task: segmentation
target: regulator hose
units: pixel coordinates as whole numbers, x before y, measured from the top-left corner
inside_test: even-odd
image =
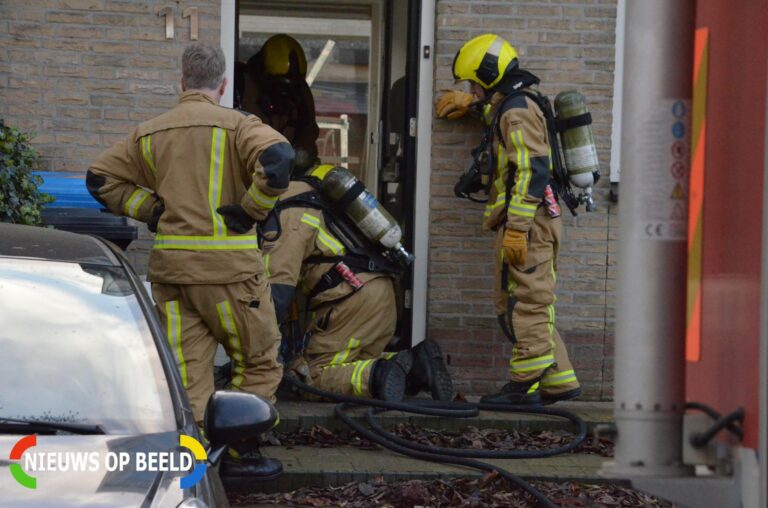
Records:
[[[501,467],[474,459],[480,458],[500,459],[542,458],[569,452],[582,444],[586,438],[588,429],[586,423],[573,413],[564,410],[544,407],[537,407],[424,400],[410,400],[406,402],[392,402],[374,399],[347,396],[325,391],[308,385],[293,376],[285,376],[284,380],[297,389],[338,403],[334,409],[335,415],[350,428],[365,438],[383,447],[404,455],[426,461],[458,465],[489,472],[495,472],[530,495],[543,506],[550,508],[558,508],[538,490],[525,480]],[[563,446],[547,450],[511,451],[470,450],[427,446],[409,441],[393,434],[385,429],[376,418],[376,414],[391,410],[421,415],[460,418],[470,418],[478,416],[480,410],[490,410],[500,412],[535,414],[565,418],[578,427],[578,432],[574,440]],[[350,417],[346,411],[355,407],[368,407],[366,418],[369,428]]]

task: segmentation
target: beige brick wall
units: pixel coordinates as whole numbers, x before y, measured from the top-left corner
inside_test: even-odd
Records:
[[[522,66],[542,78],[542,91],[552,97],[564,89],[577,89],[587,97],[594,120],[594,129],[603,177],[595,192],[599,211],[573,218],[565,211],[563,244],[558,267],[557,326],[565,340],[588,397],[605,399],[611,395],[615,293],[615,239],[618,222],[617,210],[608,197],[608,166],[610,151],[616,0],[555,0],[477,1],[437,0],[435,74],[437,91],[454,87],[450,67],[456,51],[470,38],[488,32],[499,33],[518,50]],[[510,345],[499,330],[492,305],[492,236],[481,231],[482,206],[453,197],[453,184],[469,160],[469,149],[479,142],[480,126],[473,118],[456,121],[435,120],[433,130],[428,334],[440,340],[451,357],[452,371],[459,389],[466,393],[485,393],[506,383]]]
[[[52,170],[83,171],[102,150],[123,138],[136,123],[158,114],[175,103],[180,75],[180,55],[189,40],[189,18],[182,19],[182,11],[188,7],[199,7],[200,40],[218,43],[220,35],[220,1],[209,1],[55,0],[3,0],[0,4],[0,115],[7,123],[38,133],[34,143],[43,155],[43,169]],[[165,18],[157,15],[161,7],[174,5],[175,39],[165,40]]]
[[[0,5],[0,116],[8,124],[37,133],[33,143],[43,156],[41,170],[66,171],[85,171],[90,163],[104,149],[123,139],[136,124],[168,110],[178,100],[181,52],[190,41],[190,19],[181,17],[187,7],[197,7],[199,11],[199,41],[218,43],[220,38],[220,1],[102,0],[1,0]],[[128,252],[129,259],[144,273],[152,236],[142,224],[139,228],[140,239],[132,243]],[[165,38],[165,18],[157,15],[166,5],[174,8],[174,39]]]

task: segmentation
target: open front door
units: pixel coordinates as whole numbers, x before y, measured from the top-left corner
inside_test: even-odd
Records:
[[[277,33],[287,33],[300,43],[307,57],[307,81],[312,91],[320,134],[316,144],[322,162],[345,166],[358,177],[402,225],[404,246],[413,253],[417,227],[414,220],[416,197],[416,122],[419,94],[419,74],[425,71],[421,68],[420,19],[422,2],[415,0],[352,0],[329,2],[314,0],[293,0],[271,1],[235,0],[234,9],[224,9],[233,0],[222,0],[222,45],[226,48],[234,39],[234,60],[243,64],[257,52],[266,39]],[[414,266],[402,278],[398,299],[399,317],[394,348],[406,348],[423,339],[425,315],[420,316],[421,329],[414,335]],[[424,258],[421,271],[424,304],[419,312],[425,313],[426,263]],[[234,23],[224,19],[228,12],[235,17]],[[227,34],[224,27],[232,25],[231,34]],[[232,102],[239,105],[236,90]],[[426,236],[428,230],[420,228],[420,235]],[[418,255],[426,257],[425,247]]]

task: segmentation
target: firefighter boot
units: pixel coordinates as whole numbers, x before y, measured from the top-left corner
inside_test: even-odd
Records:
[[[528,382],[516,382],[512,381],[503,386],[500,392],[483,396],[480,400],[481,403],[490,404],[519,405],[541,405],[542,399],[539,387],[539,380],[536,379]]]
[[[239,452],[230,447],[228,454],[221,460],[220,473],[225,483],[229,483],[243,481],[269,481],[279,478],[283,473],[283,467],[281,461],[271,458],[262,456],[256,447],[247,451]]]
[[[573,399],[579,397],[581,394],[581,388],[577,386],[577,388],[560,393],[552,394],[546,394],[542,393],[543,404],[551,404],[562,401]]]
[[[374,364],[373,370],[370,379],[370,390],[374,397],[386,401],[399,402],[403,399],[405,392],[407,375],[411,370],[413,362],[413,358],[410,351],[402,351],[390,359],[378,359]]]
[[[453,399],[453,387],[450,375],[443,360],[442,353],[436,341],[427,339],[412,349],[414,364],[407,378],[407,386],[406,393],[413,396],[421,390],[429,392],[434,400],[449,401]]]

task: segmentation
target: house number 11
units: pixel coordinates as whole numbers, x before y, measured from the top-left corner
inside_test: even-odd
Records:
[[[190,40],[198,40],[198,29],[199,25],[198,18],[198,7],[188,7],[182,11],[182,18],[190,18]],[[169,6],[162,8],[158,13],[159,17],[165,16],[165,25],[166,39],[174,39],[174,8]]]

